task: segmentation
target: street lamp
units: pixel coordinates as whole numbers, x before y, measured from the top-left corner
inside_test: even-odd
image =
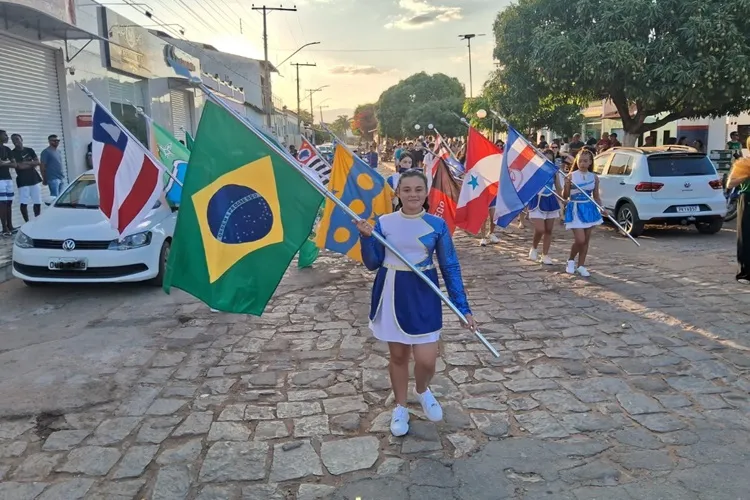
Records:
[[[469,65],[470,91],[470,98],[473,98],[473,88],[472,71],[471,48],[471,39],[472,39],[478,36],[485,36],[485,34],[466,34],[462,35],[458,35],[461,40],[466,40],[468,45]]]
[[[290,59],[299,52],[306,47],[313,45],[316,45],[322,43],[321,42],[314,42],[310,42],[305,44],[301,46],[297,49],[289,56],[280,63],[276,65],[277,69],[287,61]]]

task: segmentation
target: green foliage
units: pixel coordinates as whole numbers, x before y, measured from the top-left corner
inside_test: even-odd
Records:
[[[310,112],[305,110],[300,110],[299,116],[301,121],[303,125],[311,125],[313,122],[313,118]]]
[[[450,112],[460,113],[465,96],[463,85],[456,79],[440,73],[429,75],[422,72],[413,75],[384,91],[381,95],[377,104],[377,117],[380,135],[398,138],[411,137],[428,134],[427,125],[432,122],[443,135],[461,135],[463,125]],[[418,123],[423,127],[417,132],[413,126]],[[454,117],[449,121],[448,116]]]
[[[501,80],[508,88],[509,96],[535,95],[540,105],[573,105],[597,99],[611,99],[621,115],[626,133],[640,134],[677,119],[738,114],[750,107],[750,0],[634,0],[604,4],[590,0],[521,0],[499,13],[494,25],[496,44],[494,55],[503,65]],[[658,117],[654,122],[646,123],[646,117]]]
[[[378,127],[378,123],[376,115],[377,111],[377,105],[373,103],[358,105],[354,112],[354,118],[352,124],[352,130],[354,134],[359,136],[368,141],[372,141],[374,136],[374,130]]]
[[[339,137],[342,138],[346,137],[346,133],[351,129],[350,120],[348,115],[339,115],[336,119],[330,126],[331,130]]]

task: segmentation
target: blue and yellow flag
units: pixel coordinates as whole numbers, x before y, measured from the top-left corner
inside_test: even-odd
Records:
[[[376,218],[392,211],[393,190],[381,176],[361,159],[353,155],[342,145],[336,144],[331,175],[328,189],[362,218],[374,224]],[[356,261],[362,262],[359,240],[359,234],[352,222],[352,218],[330,200],[326,200],[324,212],[317,232],[316,243],[319,247],[343,254]]]

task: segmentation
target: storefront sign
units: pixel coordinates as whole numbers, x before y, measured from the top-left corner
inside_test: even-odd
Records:
[[[86,113],[84,114],[78,114],[76,117],[76,123],[78,127],[92,127],[93,123],[92,114],[90,113]]]
[[[107,9],[106,14],[106,22],[109,38],[114,44],[106,44],[107,50],[107,66],[112,69],[136,76],[148,78],[152,76],[152,72],[149,59],[147,55],[149,47],[149,39],[154,37],[145,29],[134,25],[134,23],[126,18],[122,17]]]
[[[75,0],[3,0],[8,3],[26,6],[45,13],[72,25],[76,25]]]
[[[168,44],[164,46],[164,57],[166,64],[172,68],[176,74],[182,77],[193,80],[196,79],[200,82],[199,67],[199,60],[182,51],[174,46],[172,45]]]

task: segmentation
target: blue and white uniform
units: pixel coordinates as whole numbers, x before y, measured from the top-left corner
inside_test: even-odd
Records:
[[[555,219],[559,217],[560,213],[560,204],[555,194],[555,177],[553,176],[541,192],[528,203],[529,219]]]
[[[438,295],[397,257],[374,238],[360,236],[362,257],[366,268],[377,271],[373,286],[369,319],[369,325],[375,337],[382,341],[411,345],[437,342],[442,328],[442,304]],[[381,216],[375,224],[374,231],[386,238],[400,253],[419,269],[434,283],[438,286],[438,275],[432,258],[435,253],[451,300],[463,314],[471,314],[462,280],[460,266],[448,228],[443,219],[424,212],[411,216],[400,211]]]
[[[578,185],[587,194],[592,198],[596,185],[596,174],[592,172],[583,173],[577,169],[570,174],[572,183],[571,184],[570,197],[566,207],[564,220],[566,229],[583,229],[602,224],[603,220],[600,212],[596,205],[580,190],[572,184]]]

